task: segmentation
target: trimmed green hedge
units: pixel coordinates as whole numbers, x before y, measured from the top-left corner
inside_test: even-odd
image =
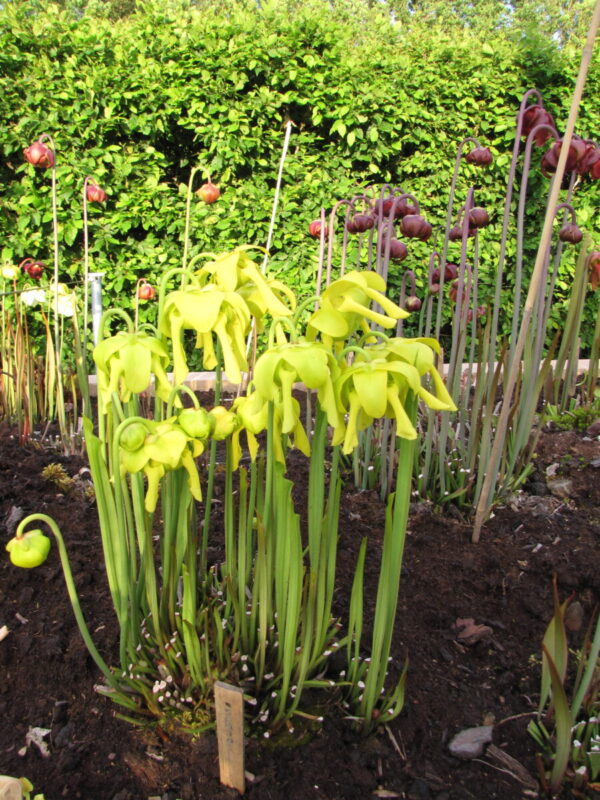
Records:
[[[57,144],[62,276],[72,283],[82,278],[81,188],[84,176],[91,175],[110,193],[105,209],[91,209],[93,269],[104,271],[109,302],[128,307],[139,276],[154,281],[165,268],[181,263],[186,184],[191,167],[203,163],[223,192],[220,201],[210,207],[195,199],[192,210],[192,252],[218,251],[243,243],[265,244],[286,120],[294,122],[270,267],[295,288],[304,292],[314,276],[318,244],[307,236],[307,224],[325,207],[367,185],[391,182],[417,195],[424,213],[441,234],[457,143],[466,136],[476,136],[496,154],[494,164],[485,172],[465,165],[459,180],[458,200],[464,200],[470,182],[477,183],[476,202],[489,210],[494,223],[482,236],[483,279],[494,267],[515,117],[522,94],[544,70],[545,85],[539,87],[560,128],[566,118],[580,56],[575,47],[559,51],[551,40],[526,39],[515,47],[515,32],[507,29],[484,35],[469,29],[447,30],[418,18],[394,25],[384,8],[371,8],[362,0],[331,5],[320,0],[263,4],[204,2],[198,9],[183,2],[150,6],[114,22],[88,10],[78,15],[54,5],[12,1],[0,11],[0,110],[3,131],[1,174],[1,258],[17,262],[28,256],[52,261],[49,176],[24,163],[21,150],[46,131]],[[600,61],[596,52],[577,129],[581,136],[600,137]],[[528,257],[535,253],[548,183],[536,167],[532,177],[526,227]],[[579,221],[600,242],[599,185],[584,181],[575,194]],[[576,248],[564,258],[554,314],[559,325]],[[402,265],[415,270],[422,285],[431,243],[411,247],[411,257]],[[597,298],[588,298],[587,322],[598,312]],[[510,249],[506,293],[510,296]]]

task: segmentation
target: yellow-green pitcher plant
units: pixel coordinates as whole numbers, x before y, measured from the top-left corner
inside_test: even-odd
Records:
[[[54,522],[37,514],[22,522],[8,549],[15,564],[33,568],[47,557],[50,542],[38,523],[44,523],[56,537],[78,623],[106,682],[102,691],[121,705],[126,719],[178,724],[196,733],[214,725],[212,690],[215,680],[228,681],[244,689],[249,730],[267,735],[292,729],[298,719],[318,719],[321,713],[307,703],[305,689],[323,689],[323,709],[330,698],[344,701],[350,718],[365,731],[397,714],[402,708],[405,671],[395,686],[385,686],[392,631],[396,611],[414,457],[417,406],[420,402],[439,412],[454,407],[434,364],[438,346],[433,339],[406,340],[384,335],[406,313],[385,296],[385,281],[374,272],[353,272],[332,283],[320,297],[299,305],[288,288],[261,275],[245,247],[230,253],[202,255],[206,262],[197,270],[192,258],[185,269],[172,270],[159,287],[159,318],[155,329],[139,330],[123,311],[105,314],[94,356],[98,374],[98,424],[85,420],[86,445],[95,489],[108,583],[120,628],[120,664],[109,668],[93,645],[70,580],[64,544]],[[341,490],[340,457],[356,448],[358,432],[378,418],[388,418],[399,441],[400,459],[395,492],[388,503],[377,603],[370,642],[366,641],[362,604],[362,572],[367,544],[360,548],[348,622],[336,619],[333,612]],[[266,348],[257,357],[248,387],[230,405],[217,382],[214,407],[205,409],[187,386],[189,347],[183,331],[193,330],[206,367],[240,384],[247,369],[246,338],[253,325],[260,329],[267,313],[272,319]],[[224,474],[223,510],[224,556],[220,562],[210,562],[217,455]],[[309,486],[304,515],[293,499],[293,475],[287,471],[291,447],[308,457]],[[315,396],[315,411],[305,430],[295,390],[299,383]],[[338,650],[348,661],[340,674],[325,677],[329,657]],[[106,327],[120,318],[127,328],[105,337]],[[166,286],[174,274],[181,275],[180,286],[168,293]]]

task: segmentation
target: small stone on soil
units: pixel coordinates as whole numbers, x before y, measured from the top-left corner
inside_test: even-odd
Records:
[[[486,745],[492,741],[492,736],[493,726],[489,725],[484,725],[463,730],[454,737],[449,745],[449,750],[452,755],[458,758],[467,760],[478,757],[483,753]]]

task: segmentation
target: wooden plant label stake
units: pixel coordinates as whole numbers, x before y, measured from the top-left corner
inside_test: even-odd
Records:
[[[237,789],[243,795],[245,791],[244,737],[243,690],[218,680],[214,686],[218,748],[221,784]]]

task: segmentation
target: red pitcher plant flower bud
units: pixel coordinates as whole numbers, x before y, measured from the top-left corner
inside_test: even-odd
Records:
[[[451,281],[457,279],[459,270],[458,266],[452,263],[446,263],[444,270],[444,282],[447,283]],[[431,274],[430,282],[433,284],[439,283],[440,279],[440,268],[435,268]]]
[[[432,231],[432,226],[419,214],[411,214],[402,218],[400,225],[400,228],[403,235],[412,238],[416,238],[425,241],[430,238]]]
[[[315,238],[320,238],[321,234],[322,227],[322,223],[320,219],[318,219],[311,222],[308,227],[309,234]],[[327,237],[328,233],[327,227],[325,225],[324,230],[324,236]]]
[[[486,210],[480,207],[475,207],[469,210],[469,228],[479,229],[488,225],[489,223],[489,216]]]
[[[408,256],[408,248],[404,243],[395,238],[391,238],[389,241],[389,257],[393,260],[399,262],[403,261]],[[381,252],[385,253],[387,246],[387,239],[382,237],[381,244]]]
[[[52,168],[55,164],[55,155],[53,150],[45,145],[40,139],[28,147],[23,150],[23,154],[26,161],[34,166],[41,168]]]
[[[492,153],[488,147],[477,146],[465,155],[465,161],[470,164],[477,166],[488,166],[492,163],[493,159]]]
[[[196,191],[196,195],[201,199],[208,204],[214,203],[220,196],[220,190],[210,179]]]
[[[153,300],[156,295],[156,291],[154,287],[145,280],[139,283],[137,291],[137,296],[139,300]]]
[[[587,147],[586,142],[579,137],[574,135],[570,144],[565,167],[565,171],[570,172],[579,168],[580,163],[586,154]],[[562,146],[562,140],[556,140],[550,150],[543,156],[541,163],[541,169],[543,174],[547,177],[555,172],[558,164]]]
[[[596,143],[589,140],[585,142],[586,146],[586,150],[580,160],[578,171],[580,175],[588,175],[594,179],[600,179],[600,147],[597,146]]]
[[[583,237],[583,233],[576,223],[567,223],[559,230],[559,238],[561,241],[576,244],[580,242]]]
[[[388,197],[384,199],[379,199],[375,201],[374,207],[374,211],[377,215],[382,216],[386,216],[390,213],[394,201],[394,197]]]
[[[372,215],[360,213],[354,215],[352,219],[352,224],[355,232],[362,233],[373,228],[374,224],[374,219]]]
[[[522,119],[522,136],[526,138],[536,127],[543,124],[555,128],[554,121],[551,114],[539,104],[534,104],[525,109]],[[537,146],[543,146],[548,139],[551,138],[551,133],[547,130],[541,130],[535,134],[534,141]]]
[[[589,257],[589,279],[593,292],[600,286],[600,251],[593,251]]]
[[[420,310],[422,305],[421,300],[417,296],[413,295],[408,297],[405,302],[405,309],[410,312],[416,312]]]
[[[414,205],[410,204],[406,198],[403,198],[396,202],[394,213],[394,218],[397,219],[402,218],[409,215],[414,215],[418,213],[418,208]]]
[[[446,263],[444,270],[444,278],[445,282],[447,282],[456,279],[458,276],[458,266],[452,263]]]
[[[101,187],[94,183],[91,182],[86,185],[86,197],[88,202],[99,203],[105,202],[107,196],[105,191]]]
[[[30,278],[34,280],[40,280],[45,268],[45,264],[40,261],[35,261],[30,258],[23,260],[19,265]]]

